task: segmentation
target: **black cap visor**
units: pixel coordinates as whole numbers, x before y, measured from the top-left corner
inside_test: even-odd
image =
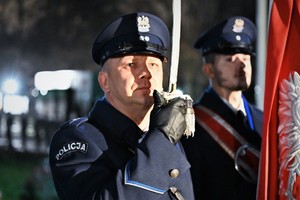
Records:
[[[99,55],[99,65],[103,65],[106,60],[112,57],[118,57],[126,55],[136,54],[145,55],[151,55],[159,57],[162,61],[166,61],[167,59],[167,50],[164,46],[163,48],[161,41],[160,42],[158,37],[152,35],[150,40],[151,42],[144,41],[138,40],[137,41],[136,36],[131,37],[127,35],[128,36],[124,35],[126,36],[123,36],[108,42],[102,49]],[[152,42],[154,41],[155,43]]]

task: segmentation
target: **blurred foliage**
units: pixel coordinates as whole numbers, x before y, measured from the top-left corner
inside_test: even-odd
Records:
[[[83,1],[63,0],[46,0],[42,1],[38,0],[1,0],[0,7],[0,36],[1,40],[0,69],[21,69],[23,73],[27,73],[28,85],[32,85],[33,81],[31,80],[35,72],[42,70],[75,69],[84,69],[96,71],[100,68],[91,60],[91,46],[99,30],[109,21],[117,16],[137,11],[146,11],[160,16],[167,24],[172,31],[172,0],[110,0],[109,2],[104,0],[87,0]],[[198,97],[208,81],[203,76],[199,67],[201,59],[197,51],[193,48],[193,44],[199,35],[216,22],[233,15],[243,15],[255,21],[255,0],[228,0],[224,1],[220,0],[190,0],[188,1],[182,1],[182,25],[180,59],[180,64],[178,76],[178,87],[194,97]],[[167,72],[164,79],[168,80]]]
[[[1,161],[0,166],[0,192],[2,196],[2,200],[53,200],[57,199],[48,165],[44,157],[45,156],[28,154],[13,152],[5,152],[5,153],[1,152],[0,157]]]
[[[41,161],[42,162],[35,166],[32,171],[30,176],[27,178],[22,190],[19,200],[58,200],[58,199],[54,186],[47,157]]]

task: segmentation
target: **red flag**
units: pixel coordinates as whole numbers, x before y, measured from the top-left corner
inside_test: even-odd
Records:
[[[297,83],[300,88],[299,76],[293,72],[300,72],[300,0],[274,0],[270,17],[267,56],[264,108],[264,126],[262,142],[259,182],[257,198],[259,200],[293,199],[300,199],[300,193],[298,185],[300,184],[299,175],[293,172],[297,169],[295,165],[300,165],[300,160],[297,160],[297,143],[297,137],[289,137],[289,133],[297,134],[297,130],[287,129],[296,127],[294,123],[293,119],[297,118],[295,111],[300,112],[300,106],[295,109],[297,102],[293,101],[298,98],[299,103],[300,97],[300,89],[297,90]]]

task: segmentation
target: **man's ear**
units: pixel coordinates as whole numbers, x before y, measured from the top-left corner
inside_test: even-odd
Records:
[[[108,93],[109,91],[108,75],[107,72],[103,71],[100,71],[98,75],[98,82],[100,86],[105,93]]]
[[[209,78],[213,78],[214,76],[213,66],[212,63],[204,63],[202,66],[202,70],[205,75]]]

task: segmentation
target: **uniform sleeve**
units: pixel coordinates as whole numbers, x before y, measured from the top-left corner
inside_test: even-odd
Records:
[[[136,152],[136,156],[129,162],[127,164],[125,170],[125,184],[130,185],[134,187],[160,194],[166,193],[171,187],[175,187],[183,194],[186,196],[193,192],[190,189],[192,186],[191,180],[189,176],[190,165],[187,161],[183,151],[180,145],[173,145],[162,133],[156,130],[147,135],[145,139],[140,144]]]
[[[54,134],[50,145],[49,158],[50,165],[55,186],[58,195],[60,199],[93,199],[93,196],[98,192],[103,191],[105,193],[106,188],[102,186],[107,184],[114,175],[115,171],[109,167],[109,159],[104,152],[109,148],[102,134],[100,134],[91,126],[85,125],[79,126],[64,126]]]
[[[124,149],[118,145],[109,143],[99,131],[93,129],[93,126],[84,126],[75,127],[67,127],[56,132],[52,140],[50,148],[50,164],[55,185],[58,194],[61,199],[145,199],[153,200],[158,199],[170,199],[168,191],[170,187],[175,187],[184,195],[188,197],[184,199],[192,199],[193,194],[189,169],[190,166],[181,150],[169,142],[163,135],[157,131],[149,133],[139,145],[134,153]]]

